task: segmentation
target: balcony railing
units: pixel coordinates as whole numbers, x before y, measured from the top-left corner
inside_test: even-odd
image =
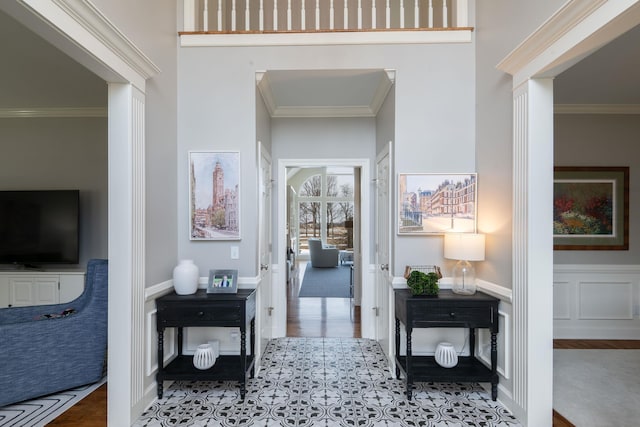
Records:
[[[184,0],[184,27],[181,34],[241,34],[347,32],[452,30],[468,30],[468,0]]]

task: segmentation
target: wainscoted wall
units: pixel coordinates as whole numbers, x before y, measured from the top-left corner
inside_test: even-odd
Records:
[[[640,339],[640,265],[604,265],[556,264],[554,268],[554,281],[553,285],[554,297],[554,338],[575,339]]]

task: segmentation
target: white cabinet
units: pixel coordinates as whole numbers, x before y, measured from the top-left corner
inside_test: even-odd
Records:
[[[0,308],[22,306],[43,305],[69,302],[81,295],[84,288],[84,271],[51,271],[35,272],[29,271],[19,272],[15,271],[5,272],[0,272]]]

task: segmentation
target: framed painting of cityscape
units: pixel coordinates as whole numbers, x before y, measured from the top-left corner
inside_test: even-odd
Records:
[[[240,240],[240,169],[239,152],[203,151],[189,151],[189,204],[190,240]]]
[[[398,178],[398,234],[405,235],[443,234],[447,232],[476,232],[477,216],[477,173],[453,174],[399,173]]]
[[[555,167],[554,174],[553,218],[554,250],[629,250],[629,167]]]

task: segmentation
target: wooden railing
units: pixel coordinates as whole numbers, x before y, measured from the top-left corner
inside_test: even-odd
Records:
[[[468,0],[184,0],[184,27],[182,33],[229,33],[320,32],[446,29],[468,28]]]

